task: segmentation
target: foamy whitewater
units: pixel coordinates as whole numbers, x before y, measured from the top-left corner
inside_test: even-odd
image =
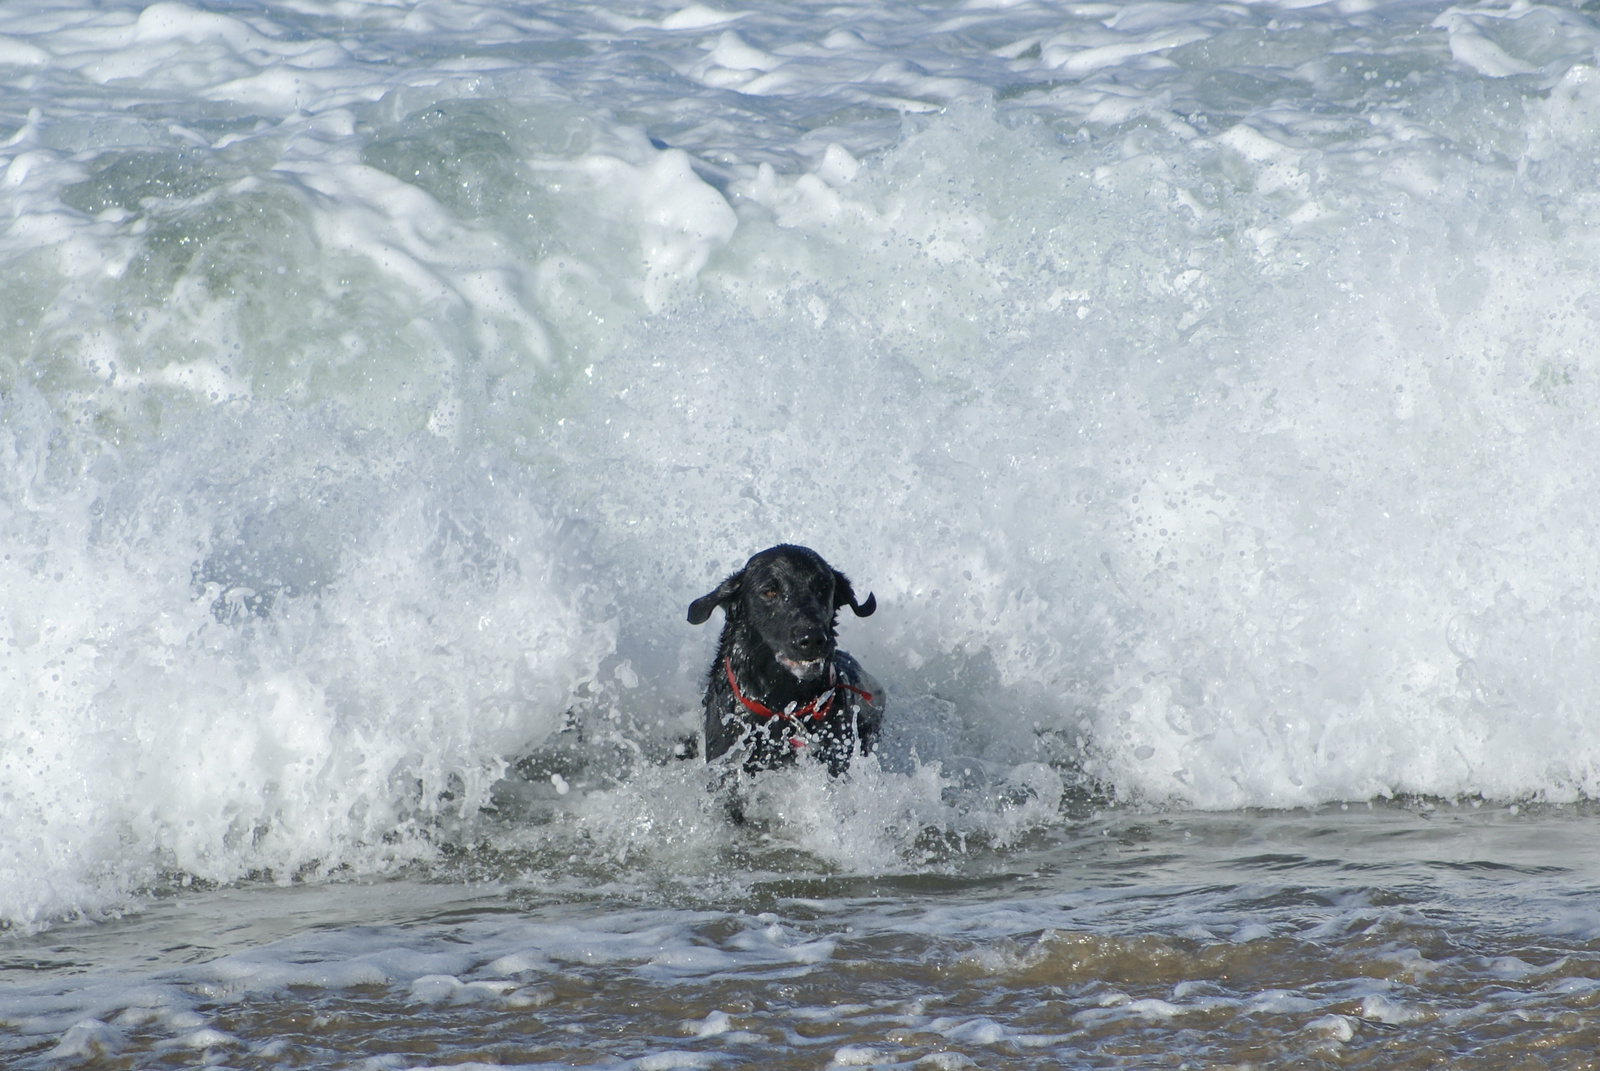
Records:
[[[1398,1068],[1399,1041],[1364,1024],[1472,1033],[1427,1001],[1489,1001],[1363,989],[1369,951],[1420,986],[1428,940],[1344,952],[1317,936],[1464,911],[1463,987],[1496,977],[1567,1009],[1593,1000],[1590,842],[1600,781],[1600,364],[1600,23],[1585,5],[1439,1],[809,3],[15,0],[0,7],[0,919],[2,1054],[34,1064],[410,1066],[439,1063],[805,1066],[1063,1060],[1122,1067],[1132,1022],[1161,1059],[1269,1063],[1335,1049]],[[756,779],[745,827],[732,826],[704,765],[670,758],[690,734],[717,627],[685,624],[687,603],[771,543],[814,546],[881,607],[840,639],[891,691],[885,746],[840,782],[807,767]],[[582,999],[614,1001],[596,1036],[628,1037],[629,985],[700,985],[701,1004],[652,1012],[675,1042],[511,1049],[377,1048],[342,1001],[431,1010],[442,1038],[506,1036],[491,1011],[581,1033],[572,964],[598,964]],[[829,978],[805,1009],[900,1001],[836,1037],[711,994]],[[1345,989],[1288,979],[1225,995],[1210,940],[1274,964],[1344,958]],[[298,990],[336,1038],[325,1052],[239,1010]],[[1301,1016],[1302,1049],[1207,1047],[1270,1009]],[[1451,865],[1511,868],[1494,893],[1406,870],[1414,843]],[[1397,855],[1329,877],[1320,836],[1359,854],[1364,835],[1394,836]],[[1020,1003],[951,1019],[928,1001],[975,1002],[1001,976]],[[1271,821],[1306,869],[1267,876]],[[1067,1001],[1075,1027],[1029,1020],[1038,1001]],[[1311,899],[1273,900],[1271,879]]]

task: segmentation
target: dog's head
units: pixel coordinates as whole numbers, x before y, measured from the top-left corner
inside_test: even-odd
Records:
[[[769,648],[780,663],[798,678],[805,679],[821,673],[834,648],[837,609],[848,604],[858,617],[870,616],[877,606],[871,593],[859,604],[848,579],[809,548],[781,544],[753,555],[742,569],[725,579],[715,590],[693,601],[688,610],[688,622],[699,625],[707,621],[714,607],[722,606],[730,625],[744,625]]]

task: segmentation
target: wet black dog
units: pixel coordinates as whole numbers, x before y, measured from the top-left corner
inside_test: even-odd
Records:
[[[781,544],[758,553],[715,589],[689,605],[688,622],[702,625],[717,605],[724,609],[725,621],[716,658],[709,671],[704,703],[705,751],[708,761],[743,747],[743,768],[750,773],[792,763],[802,751],[814,755],[835,775],[844,772],[858,747],[868,755],[881,725],[885,697],[883,689],[849,654],[836,648],[837,609],[848,604],[859,618],[871,615],[877,606],[871,594],[859,604],[848,579],[809,548]]]

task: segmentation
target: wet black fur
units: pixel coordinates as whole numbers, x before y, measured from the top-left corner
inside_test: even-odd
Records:
[[[743,765],[750,773],[793,762],[799,750],[809,751],[837,775],[846,769],[859,743],[862,754],[869,753],[880,728],[884,699],[881,688],[850,655],[836,648],[837,611],[848,604],[859,617],[869,616],[877,607],[873,596],[858,604],[848,579],[809,548],[784,544],[759,552],[714,590],[689,605],[688,622],[702,625],[719,605],[726,613],[717,656],[708,673],[704,702],[706,759],[714,760],[742,743],[747,749]],[[827,717],[818,722],[807,719],[799,735],[792,719],[759,717],[746,709],[732,692],[725,666],[731,666],[742,695],[775,711],[806,704],[828,689],[828,664],[834,667],[836,685],[849,685],[871,693],[871,700],[841,688]],[[802,664],[816,662],[816,669],[800,675],[779,660]],[[805,746],[799,749],[791,741],[797,734]]]

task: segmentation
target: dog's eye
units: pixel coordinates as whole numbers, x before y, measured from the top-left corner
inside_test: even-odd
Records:
[[[779,590],[774,586],[769,586],[761,592],[761,593],[764,598],[771,599],[776,598],[779,594]]]

